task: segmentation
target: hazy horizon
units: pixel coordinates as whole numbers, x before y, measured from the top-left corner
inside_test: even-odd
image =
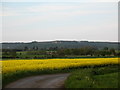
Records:
[[[97,40],[40,40],[42,41],[38,40],[33,40],[29,41],[3,41],[0,43],[23,43],[36,42],[46,42],[59,41],[79,41],[77,42],[82,41],[95,42],[120,42],[118,41],[111,41],[105,40],[107,41]]]

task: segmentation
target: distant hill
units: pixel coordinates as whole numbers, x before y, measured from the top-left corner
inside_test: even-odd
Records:
[[[35,42],[25,43],[20,42],[22,43],[2,43],[2,48],[5,49],[25,49],[23,48],[27,47],[31,49],[34,47],[38,47],[38,49],[42,49],[55,48],[55,47],[60,48],[79,48],[87,46],[97,47],[95,48],[101,49],[105,47],[117,49],[116,50],[118,49],[118,42],[96,42],[82,41],[53,41],[43,42],[39,42],[33,41]]]

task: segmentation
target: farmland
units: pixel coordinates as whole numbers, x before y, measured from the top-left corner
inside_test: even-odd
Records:
[[[113,65],[118,64],[118,58],[87,58],[85,59],[38,59],[22,60],[6,60],[2,61],[2,66],[3,72],[2,70],[3,78],[3,86],[4,86],[9,83],[18,79],[29,76],[34,75],[53,73],[57,73],[70,72],[80,68],[96,67],[100,67],[109,65]]]

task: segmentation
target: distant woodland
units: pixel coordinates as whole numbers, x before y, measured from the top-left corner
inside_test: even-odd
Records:
[[[50,58],[74,58],[97,57],[115,57],[120,55],[119,44],[120,43],[110,42],[96,42],[80,41],[82,42],[74,41],[60,41],[44,42],[34,42],[36,41],[29,43],[2,43],[2,56],[3,60],[5,58],[11,59],[15,58],[22,59],[27,59],[25,58],[31,59]]]

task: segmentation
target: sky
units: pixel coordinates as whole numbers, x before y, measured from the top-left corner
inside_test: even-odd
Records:
[[[114,0],[117,2],[113,2],[113,0],[108,0],[111,1],[105,0],[103,1],[105,2],[97,2],[97,0],[88,0],[84,0],[87,2],[78,2],[78,0],[74,1],[74,2],[66,0],[68,1],[64,1],[56,0],[59,2],[55,2],[54,0],[47,2],[48,0],[42,1],[44,0],[39,0],[39,2],[36,0],[33,2],[30,0],[29,2],[26,0],[19,2],[16,0],[4,0],[0,5],[2,8],[2,12],[0,12],[0,17],[2,20],[2,31],[2,42],[20,42],[39,41],[43,41],[64,40],[74,40],[79,41],[83,40],[94,41],[118,41],[118,5],[117,0]]]

